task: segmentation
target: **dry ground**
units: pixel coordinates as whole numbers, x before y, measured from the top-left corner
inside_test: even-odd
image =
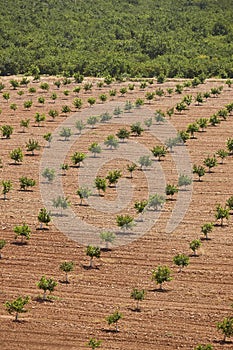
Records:
[[[48,77],[40,78],[51,85],[48,93],[40,89],[40,82],[31,82],[28,87],[23,87],[13,90],[9,82],[12,77],[1,78],[6,87],[3,92],[10,91],[10,99],[8,103],[0,95],[0,125],[9,124],[15,128],[10,140],[0,139],[0,157],[4,163],[0,173],[0,180],[11,179],[14,186],[6,201],[0,199],[0,238],[7,240],[7,245],[3,248],[0,263],[0,324],[1,350],[22,349],[32,350],[85,349],[87,341],[92,337],[103,340],[101,348],[119,350],[171,350],[180,349],[191,350],[198,344],[212,343],[216,350],[233,348],[233,342],[221,343],[222,335],[217,331],[216,323],[232,313],[232,303],[233,271],[232,267],[233,229],[232,214],[228,223],[223,226],[215,226],[209,241],[203,241],[198,257],[190,256],[190,264],[181,274],[171,260],[178,253],[192,254],[189,248],[190,241],[201,236],[201,226],[206,222],[215,221],[215,210],[217,202],[224,205],[226,199],[233,195],[233,157],[229,156],[224,162],[205,175],[202,182],[194,181],[192,198],[186,214],[181,222],[172,233],[165,233],[166,223],[176,201],[167,201],[158,220],[149,233],[127,245],[103,252],[94,269],[85,269],[89,262],[83,246],[68,238],[51,223],[48,230],[40,231],[37,219],[38,211],[43,206],[39,184],[39,170],[40,160],[46,143],[43,138],[44,133],[52,132],[74,112],[80,119],[92,114],[96,107],[90,108],[87,102],[87,97],[94,96],[101,107],[98,96],[103,93],[108,94],[108,101],[103,104],[103,111],[113,105],[126,100],[135,101],[137,97],[145,98],[146,91],[155,91],[159,86],[165,90],[176,85],[178,81],[169,81],[159,85],[155,83],[141,91],[139,82],[135,82],[135,90],[122,97],[119,91],[121,86],[128,86],[128,82],[112,84],[99,89],[93,79],[93,91],[85,93],[82,89],[79,95],[85,103],[80,112],[75,111],[72,102],[76,95],[73,91],[75,83],[57,89],[53,83],[56,78]],[[208,80],[204,85],[187,89],[180,95],[175,93],[170,96],[156,97],[147,107],[152,113],[159,109],[165,112],[181,100],[184,95],[208,91],[213,87],[223,85],[223,92],[216,98],[212,97],[199,106],[193,101],[189,109],[181,114],[175,113],[170,120],[177,130],[185,129],[188,124],[201,117],[209,117],[227,104],[233,101],[233,89],[229,89],[224,81]],[[226,140],[233,135],[233,117],[229,116],[216,127],[209,126],[206,132],[198,132],[196,138],[188,141],[186,146],[193,164],[202,164],[205,157],[214,154],[218,149],[226,147]],[[71,201],[73,210],[83,220],[101,227],[115,227],[115,215],[107,214],[87,206],[80,206],[76,193],[78,168],[70,168],[63,178],[64,191]],[[75,150],[86,152],[91,142],[101,142],[111,133],[115,133],[123,122],[130,126],[130,114],[125,113],[116,123],[98,124],[94,130],[90,128],[72,147],[67,155],[67,163],[71,164],[70,157]],[[31,299],[27,314],[22,314],[20,322],[13,322],[4,307],[4,302],[20,296],[29,295]],[[51,302],[39,303],[36,299],[40,292],[36,284],[43,274],[59,281],[54,293],[57,299]],[[137,169],[132,181],[135,192],[126,213],[134,215],[133,202],[148,197],[148,191],[145,173]],[[159,265],[168,265],[172,271],[173,280],[165,285],[165,291],[160,293],[151,278],[151,271]],[[27,245],[15,245],[13,227],[25,222],[32,228],[31,238]],[[61,113],[53,122],[50,116],[39,128],[34,121],[35,112],[48,114],[49,109],[57,109],[60,113],[63,105],[69,105],[73,111],[66,116]],[[167,182],[175,183],[178,176],[170,154],[161,163]],[[109,169],[120,168],[127,178],[126,162],[123,156],[102,166],[98,174],[105,176]],[[111,332],[105,317],[117,309],[124,315],[119,324],[120,333]],[[134,287],[146,289],[146,298],[141,304],[141,312],[134,312],[135,303],[129,296]],[[64,277],[59,268],[60,262],[73,259],[76,268],[70,275],[70,285],[62,283]],[[33,177],[38,183],[32,192],[19,191],[19,176]],[[17,147],[22,147],[25,154],[22,165],[12,165],[8,152]],[[28,155],[24,146],[30,137],[38,140],[42,147],[34,156]],[[159,142],[146,131],[136,140],[149,149]],[[20,126],[20,119],[31,118],[29,129],[24,134]],[[116,198],[116,189],[107,189],[105,198],[113,202]],[[22,102],[33,99],[33,107],[28,111],[24,109]],[[109,103],[109,89],[117,89],[117,96]],[[55,91],[59,97],[53,104],[49,96]],[[45,96],[44,106],[37,103],[38,96]],[[29,86],[34,86],[37,90],[35,94],[28,93]],[[16,112],[10,109],[12,102],[18,105]],[[70,90],[69,97],[64,96],[63,90]],[[25,91],[22,96],[17,95],[18,90]]]

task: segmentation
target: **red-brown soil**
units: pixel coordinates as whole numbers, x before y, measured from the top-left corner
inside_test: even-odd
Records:
[[[99,89],[94,78],[92,91],[85,93],[82,89],[79,95],[85,103],[80,112],[76,112],[71,102],[77,94],[73,92],[75,83],[57,89],[53,83],[56,78],[48,77],[40,78],[51,85],[48,93],[40,89],[40,82],[31,82],[28,87],[21,87],[14,91],[9,82],[12,77],[1,78],[6,87],[3,92],[10,91],[10,99],[8,104],[0,94],[0,126],[7,123],[15,128],[10,139],[0,139],[0,157],[4,165],[0,172],[0,180],[12,180],[13,188],[7,196],[7,201],[0,199],[0,239],[5,239],[8,243],[2,250],[0,277],[0,350],[22,349],[33,350],[86,349],[88,341],[91,337],[102,340],[101,348],[119,350],[171,350],[180,349],[191,350],[198,344],[212,343],[215,350],[233,349],[233,342],[221,343],[223,336],[218,332],[216,324],[232,313],[233,264],[233,222],[231,214],[228,224],[224,222],[223,228],[216,224],[208,242],[203,240],[197,257],[190,256],[190,263],[181,274],[173,262],[173,256],[181,252],[190,255],[189,243],[194,239],[202,237],[201,226],[206,222],[215,222],[215,210],[217,202],[224,205],[226,200],[233,195],[233,157],[229,156],[210,173],[206,173],[201,182],[194,181],[191,202],[182,221],[171,234],[165,232],[166,222],[176,201],[167,201],[159,219],[149,233],[127,245],[103,252],[94,269],[87,269],[89,261],[85,253],[85,247],[68,238],[51,223],[48,230],[37,230],[39,226],[37,218],[39,209],[43,207],[39,185],[39,167],[43,149],[46,145],[43,135],[48,132],[52,132],[73,113],[92,112],[87,102],[88,97],[95,96],[99,105],[98,96],[114,88],[118,91],[113,101],[135,101],[137,97],[145,98],[145,93],[161,87],[165,90],[183,81],[169,81],[159,85],[155,83],[144,90],[139,89],[140,82],[135,82],[135,90],[122,97],[118,90],[123,86],[128,86],[128,82],[112,84]],[[147,106],[152,112],[162,108],[164,112],[181,100],[184,95],[208,91],[213,87],[223,85],[223,91],[217,98],[212,97],[199,106],[193,101],[188,110],[181,113],[175,113],[170,120],[177,130],[186,129],[187,125],[201,117],[208,118],[233,100],[233,89],[228,88],[224,81],[209,80],[197,87],[186,89],[181,95],[174,93],[170,96],[157,97]],[[198,132],[195,139],[187,140],[187,147],[193,164],[203,164],[204,157],[214,154],[219,148],[226,148],[226,140],[233,137],[233,117],[229,116],[216,127],[209,126],[205,132]],[[78,187],[77,176],[79,169],[71,167],[63,178],[64,192],[69,197],[75,214],[87,221],[101,227],[116,227],[114,215],[101,213],[91,207],[79,205],[79,198],[75,193]],[[107,135],[116,133],[125,118],[131,118],[125,113],[117,123],[97,124],[94,130],[90,128],[70,149],[66,161],[71,165],[70,157],[74,151],[87,152],[91,141],[103,142]],[[20,315],[20,322],[12,322],[13,316],[7,314],[3,303],[20,295],[31,297],[27,313]],[[134,194],[126,213],[134,215],[133,202],[149,196],[144,172],[137,170],[133,177]],[[54,293],[55,301],[37,302],[37,297],[41,292],[36,285],[43,274],[59,281]],[[165,291],[160,293],[151,278],[151,272],[159,265],[168,265],[172,271],[172,281],[164,285]],[[49,109],[56,109],[60,112],[63,105],[69,105],[73,111],[67,116],[60,114],[53,122],[50,116],[39,128],[34,121],[35,112],[48,114]],[[32,228],[31,240],[25,245],[15,245],[13,228],[25,222]],[[161,163],[167,182],[176,183],[178,174],[169,153]],[[104,177],[110,169],[121,168],[124,177],[128,176],[126,169],[127,162],[123,156],[102,166],[99,174]],[[111,332],[105,318],[117,309],[123,314],[118,333]],[[141,312],[134,312],[135,302],[129,296],[134,287],[147,290],[145,299],[141,304]],[[70,275],[70,284],[62,283],[64,275],[58,268],[64,260],[75,262],[75,269]],[[19,179],[22,175],[33,178],[38,182],[33,191],[19,191]],[[25,154],[22,165],[13,165],[8,153],[16,147],[22,147]],[[42,147],[34,156],[27,155],[25,144],[31,138],[37,139]],[[150,149],[159,142],[146,131],[136,140]],[[24,134],[19,126],[21,119],[31,118],[29,129]],[[115,188],[108,188],[104,198],[111,200],[116,198]],[[24,109],[22,102],[33,99],[33,107],[28,111]],[[45,96],[45,103],[42,107],[37,101],[39,96]],[[35,94],[29,94],[28,89],[32,85],[38,90]],[[53,104],[50,98],[53,91],[59,96]],[[12,102],[18,105],[16,112],[10,109]],[[70,91],[68,98],[63,95],[64,89]],[[21,98],[16,92],[20,90],[25,91]],[[102,106],[107,108],[108,100]]]

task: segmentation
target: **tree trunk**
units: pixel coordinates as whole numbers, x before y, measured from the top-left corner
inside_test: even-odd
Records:
[[[68,277],[68,273],[66,271],[66,281],[67,285],[69,282]]]
[[[46,291],[44,291],[43,298],[43,300],[46,300]]]
[[[120,331],[118,329],[118,322],[116,322],[116,332]]]
[[[16,312],[15,319],[16,323],[18,320],[18,312]]]
[[[90,260],[90,265],[89,265],[91,269],[93,266],[93,257],[91,257]]]

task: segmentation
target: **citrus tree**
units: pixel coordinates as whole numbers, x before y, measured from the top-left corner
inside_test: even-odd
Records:
[[[35,155],[35,152],[34,154],[35,150],[40,150],[41,147],[40,146],[38,141],[33,139],[29,139],[29,140],[26,144],[26,149],[29,153],[30,151],[33,156]]]
[[[109,185],[110,186],[116,186],[117,182],[118,182],[122,175],[122,172],[120,170],[116,169],[115,170],[109,171],[106,177],[107,181],[108,179]]]
[[[23,161],[23,153],[21,148],[19,147],[20,148],[13,149],[10,153],[10,157],[13,161],[14,159],[14,162],[15,164],[20,163]]]
[[[229,218],[230,213],[230,209],[222,206],[219,204],[217,204],[216,209],[216,211],[215,216],[217,220],[220,220],[220,225],[223,226],[223,221],[224,219],[228,220]]]
[[[94,338],[90,338],[89,342],[87,343],[87,347],[88,346],[93,350],[101,346],[102,341],[98,340],[97,340]]]
[[[74,165],[77,165],[79,168],[81,164],[86,157],[86,154],[81,152],[75,152],[71,157],[71,159]]]
[[[107,187],[106,178],[105,178],[98,176],[95,179],[95,186],[97,189],[99,193],[100,196],[101,194],[100,190],[101,191],[105,192]]]
[[[161,146],[160,145],[153,147],[151,150],[151,151],[155,158],[156,157],[158,160],[159,162],[163,156],[164,158],[167,153],[167,150],[165,146]]]

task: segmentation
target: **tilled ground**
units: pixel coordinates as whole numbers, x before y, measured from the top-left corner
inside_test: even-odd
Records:
[[[135,90],[122,97],[118,90],[129,83],[114,83],[99,89],[94,81],[92,91],[78,93],[85,103],[81,110],[76,112],[72,102],[76,96],[73,90],[75,83],[57,89],[53,84],[55,78],[45,77],[41,80],[50,83],[50,92],[43,92],[40,88],[40,83],[32,83],[28,86],[13,90],[10,86],[10,77],[1,79],[6,86],[3,92],[10,91],[10,99],[8,103],[0,95],[1,105],[0,125],[9,124],[15,128],[11,139],[0,139],[0,157],[4,163],[0,173],[0,180],[12,179],[13,188],[7,196],[7,201],[0,200],[0,238],[6,240],[7,244],[2,251],[0,283],[0,329],[2,350],[21,349],[35,350],[40,349],[85,349],[88,341],[91,337],[102,339],[102,349],[132,349],[159,350],[192,349],[198,344],[212,343],[216,350],[233,348],[233,342],[221,343],[223,336],[217,331],[216,323],[232,313],[232,301],[233,271],[232,267],[233,227],[232,215],[225,226],[216,225],[208,241],[203,240],[197,257],[192,256],[188,244],[194,239],[202,237],[201,226],[206,222],[215,222],[215,210],[217,202],[224,205],[226,200],[233,195],[233,157],[229,156],[210,173],[206,173],[201,183],[194,178],[192,196],[185,215],[177,227],[170,233],[166,233],[166,225],[178,200],[178,196],[166,202],[158,219],[148,233],[126,245],[116,247],[110,251],[103,251],[99,260],[94,263],[96,268],[88,269],[89,261],[83,246],[67,237],[55,226],[56,217],[47,230],[38,230],[37,214],[43,206],[39,183],[40,162],[43,152],[47,147],[43,135],[49,131],[56,133],[56,129],[63,122],[69,121],[70,116],[85,120],[90,115],[95,114],[100,110],[111,111],[115,103],[122,106],[126,100],[135,101],[138,97],[145,98],[145,93],[160,87],[165,90],[183,81],[170,81],[160,85],[155,83],[144,90],[139,89],[140,82],[135,82]],[[209,91],[214,86],[225,86],[220,96],[210,98],[199,106],[193,101],[188,110],[181,113],[176,113],[167,121],[178,130],[186,129],[188,124],[203,116],[208,118],[233,100],[233,93],[223,81],[209,80],[204,84],[170,96],[157,97],[144,107],[152,114],[159,109],[165,112],[181,100],[184,95]],[[81,205],[76,193],[79,183],[78,175],[82,170],[87,170],[87,181],[92,174],[93,167],[86,168],[87,162],[79,168],[71,167],[62,178],[64,192],[71,202],[71,207],[77,217],[99,228],[100,232],[105,227],[117,229],[115,221],[116,214],[107,213],[87,205]],[[205,157],[212,155],[220,148],[226,148],[226,140],[233,135],[233,118],[230,116],[215,127],[208,126],[206,132],[198,132],[195,139],[188,140],[186,146],[193,164],[202,164]],[[148,189],[147,173],[153,170],[136,170],[131,180],[126,170],[128,162],[122,143],[117,151],[110,151],[113,155],[111,160],[101,166],[97,175],[106,176],[109,170],[121,169],[124,179],[133,186],[133,194],[128,206],[119,213],[135,215],[134,204],[136,200],[146,199],[150,193]],[[70,157],[76,151],[87,152],[91,142],[103,142],[109,134],[115,134],[122,125],[129,129],[135,115],[132,111],[104,124],[97,124],[94,129],[90,127],[74,142],[67,153],[66,162],[71,165]],[[5,301],[14,299],[20,295],[30,295],[29,312],[20,317],[21,322],[12,322],[13,317],[7,314],[4,305]],[[55,278],[58,283],[54,293],[55,301],[38,302],[39,290],[36,285],[42,275]],[[151,271],[159,265],[168,265],[172,271],[172,281],[165,284],[162,293],[151,279]],[[172,154],[168,154],[160,164],[167,183],[177,183],[178,175]],[[16,244],[13,227],[25,222],[32,228],[31,238],[27,245]],[[145,130],[140,137],[131,136],[129,142],[142,144],[148,150],[161,143],[150,130]],[[134,287],[147,290],[145,300],[141,302],[141,312],[135,312],[135,302],[129,296]],[[180,273],[172,261],[174,256],[180,252],[190,255],[190,264]],[[53,122],[50,116],[39,128],[34,121],[35,112],[48,114],[49,109],[57,109],[60,113]],[[117,309],[122,313],[123,317],[119,322],[119,333],[114,333],[105,318]],[[70,284],[64,284],[64,276],[58,266],[65,260],[75,262],[75,269],[70,275]],[[19,180],[21,176],[33,177],[38,183],[32,191],[19,191]],[[25,154],[22,165],[13,165],[8,152],[17,147],[22,147]],[[38,140],[42,147],[34,156],[27,154],[25,144],[31,138]],[[98,101],[98,96],[115,88],[118,96],[102,104]],[[115,203],[118,194],[116,188],[108,188],[104,197],[98,199]],[[21,119],[31,118],[29,129],[24,134],[19,126]],[[98,103],[92,107],[88,106],[87,99],[91,96],[96,97]],[[24,109],[23,102],[30,99],[34,100],[30,111]],[[71,106],[72,112],[66,115],[61,113],[61,108],[65,105]],[[33,95],[28,92],[29,86],[34,86],[38,91]],[[39,96],[44,96],[45,103],[42,107],[37,101]],[[50,98],[52,92],[56,92],[58,96],[54,104]],[[18,108],[15,112],[10,109],[11,103],[16,103]],[[63,90],[69,90],[70,94],[65,98]],[[17,95],[18,90],[25,91],[22,96]]]

